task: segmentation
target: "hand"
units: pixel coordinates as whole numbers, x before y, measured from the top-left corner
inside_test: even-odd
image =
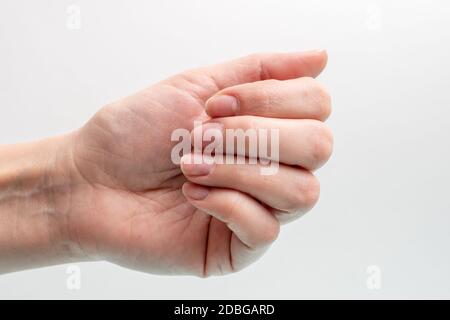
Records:
[[[312,208],[319,196],[319,183],[311,172],[323,164],[330,156],[332,145],[332,135],[323,122],[330,114],[330,97],[321,85],[314,79],[326,65],[327,54],[322,51],[300,53],[251,55],[231,62],[185,72],[158,83],[136,94],[103,107],[84,127],[65,138],[64,148],[61,152],[66,176],[70,178],[70,189],[52,198],[59,216],[58,223],[63,238],[79,256],[74,259],[104,259],[126,267],[159,274],[189,274],[204,276],[229,273],[243,268],[258,258],[278,236],[280,222],[291,221]],[[171,152],[174,145],[170,138],[173,131],[179,128],[193,129],[194,120],[219,123],[225,128],[278,128],[280,133],[280,163],[278,173],[271,176],[260,176],[258,164],[228,165],[188,164],[185,160],[193,156],[185,154],[181,167],[171,161]]]

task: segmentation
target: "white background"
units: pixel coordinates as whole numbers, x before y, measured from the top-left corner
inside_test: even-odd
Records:
[[[333,97],[334,112],[329,122],[335,133],[335,153],[327,166],[319,172],[322,183],[321,201],[312,212],[295,223],[284,227],[279,239],[265,257],[249,268],[234,275],[204,280],[192,277],[161,277],[131,271],[106,263],[81,263],[81,290],[67,290],[67,266],[58,266],[0,276],[0,298],[337,298],[450,298],[450,88],[450,5],[448,1],[361,1],[190,0],[126,1],[89,0],[72,2],[64,0],[0,0],[0,143],[11,143],[60,134],[78,128],[101,106],[184,69],[225,60],[258,51],[292,51],[315,48],[327,48],[330,56],[328,68],[320,78],[328,87]],[[66,26],[69,15],[66,10],[73,3],[81,8],[81,29],[73,30]],[[377,265],[381,271],[381,288],[373,291],[367,287],[367,267]]]

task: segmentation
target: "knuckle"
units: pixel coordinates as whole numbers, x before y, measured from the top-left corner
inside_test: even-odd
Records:
[[[263,112],[266,110],[270,110],[270,109],[273,104],[273,100],[272,93],[268,89],[261,86],[255,90],[251,90],[249,94],[248,100],[246,101],[247,107],[249,110],[253,110],[258,109],[259,112]]]
[[[186,84],[191,83],[195,80],[198,75],[195,70],[191,69],[193,70],[187,70],[181,73],[176,74],[165,80],[163,80],[163,84],[164,82],[171,85],[175,87],[186,86]]]
[[[302,175],[298,178],[296,180],[292,189],[292,205],[289,211],[294,212],[300,209],[310,208],[314,206],[318,200],[320,195],[320,184],[318,179],[312,174],[309,172],[306,176]]]
[[[265,230],[262,230],[261,234],[262,240],[261,238],[261,243],[264,247],[264,245],[269,245],[275,241],[277,239],[280,232],[280,226],[277,220],[273,218],[272,223],[270,223],[266,226]]]
[[[280,80],[270,79],[257,83],[252,83],[244,85],[235,92],[234,94],[238,96],[242,108],[246,109],[246,111],[257,114],[261,114],[270,113],[271,108],[275,105],[279,104],[281,100],[273,89]]]
[[[317,111],[320,119],[324,119],[328,118],[331,113],[331,96],[329,92],[324,85],[320,83],[320,82],[313,78],[309,78],[306,80],[309,84],[309,90],[308,95],[318,109]]]
[[[234,222],[239,215],[240,213],[241,204],[243,199],[242,200],[243,195],[241,193],[237,192],[232,192],[232,196],[230,198],[228,202],[228,206],[227,211],[228,211],[227,216],[227,222],[231,223],[235,223]]]
[[[316,81],[316,96],[317,104],[319,107],[320,119],[324,119],[328,118],[331,113],[331,96],[327,89],[321,84],[320,83]]]
[[[317,202],[320,196],[320,185],[319,181],[316,177],[311,174],[311,176],[307,183],[303,192],[304,192],[303,196],[304,202],[305,207],[310,208],[314,206]]]
[[[311,140],[312,145],[311,154],[312,160],[314,164],[313,167],[317,168],[324,164],[331,156],[333,149],[333,135],[331,131],[328,126],[321,122],[318,122],[314,130],[315,131]]]
[[[243,57],[245,58],[243,59],[247,59],[252,62],[259,62],[261,59],[262,61],[263,53],[251,53],[249,54]]]
[[[274,218],[259,227],[257,238],[255,240],[258,246],[264,246],[269,245],[274,242],[277,238],[280,231],[280,227],[279,223],[276,218],[272,217]],[[227,207],[227,215],[226,223],[229,225],[237,225],[242,218],[242,214],[241,210],[243,201],[246,196],[239,192],[233,192],[228,202]]]
[[[270,74],[265,65],[264,62],[268,57],[269,55],[266,53],[254,53],[248,55],[244,57],[243,62],[249,65],[256,66],[257,66],[256,71],[254,75],[255,80],[261,80],[270,79]]]

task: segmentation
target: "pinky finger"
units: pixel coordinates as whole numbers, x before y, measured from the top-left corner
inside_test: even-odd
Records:
[[[230,245],[230,249],[233,269],[237,270],[242,269],[261,256],[278,236],[280,225],[276,217],[266,208],[253,198],[246,194],[232,189],[210,188],[188,182],[183,185],[183,193],[192,205],[226,224],[229,229],[233,232]]]

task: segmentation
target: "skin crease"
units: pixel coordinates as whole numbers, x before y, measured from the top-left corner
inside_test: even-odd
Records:
[[[51,173],[46,183],[56,186],[48,198],[52,208],[52,225],[56,225],[52,251],[65,253],[68,261],[105,260],[130,268],[157,274],[187,274],[200,276],[219,275],[241,270],[259,258],[277,237],[281,223],[293,220],[310,209],[318,199],[319,185],[312,173],[294,163],[280,164],[280,174],[269,178],[257,175],[258,169],[243,166],[215,166],[208,176],[190,175],[190,165],[175,165],[169,156],[175,143],[170,141],[171,132],[179,127],[192,130],[194,120],[219,121],[228,126],[249,126],[256,121],[251,117],[278,118],[291,121],[286,130],[285,136],[296,134],[296,127],[306,139],[281,142],[290,160],[303,157],[313,170],[323,164],[331,155],[332,135],[322,122],[329,114],[329,95],[314,79],[326,65],[327,55],[323,50],[302,53],[256,54],[218,65],[187,71],[160,82],[131,96],[105,106],[79,130],[62,137],[53,157]],[[205,111],[208,99],[223,93],[233,95],[242,100],[237,115],[215,119],[212,106],[209,116]],[[205,199],[197,200],[188,195],[196,190],[209,193]],[[306,157],[295,150],[312,150]],[[275,122],[278,128],[283,132],[284,122]],[[302,105],[296,114],[296,100]],[[268,104],[258,112],[257,105]],[[0,261],[2,256],[2,246],[0,237]],[[245,190],[239,190],[247,183]]]

